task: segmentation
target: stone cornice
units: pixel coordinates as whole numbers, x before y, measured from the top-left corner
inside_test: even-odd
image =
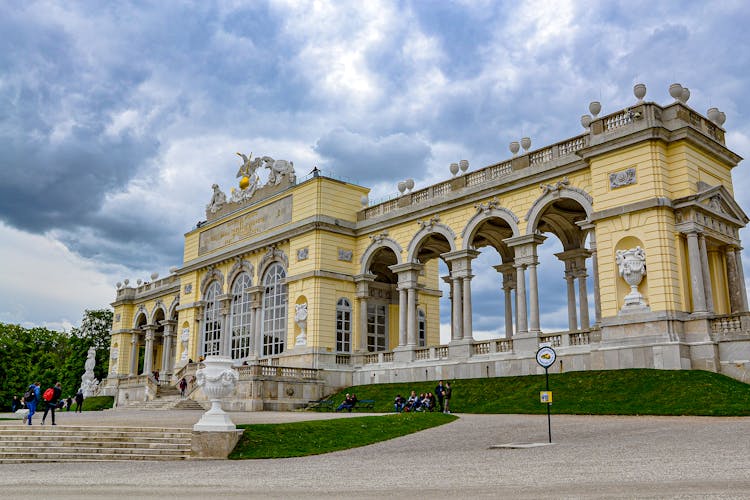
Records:
[[[657,207],[673,208],[671,199],[663,197],[655,197],[657,198],[652,198],[596,212],[593,213],[591,217],[591,222],[600,220],[649,209]]]
[[[179,280],[167,287],[163,287],[148,291],[141,294],[135,294],[127,298],[118,299],[111,303],[110,304],[113,308],[121,305],[141,303],[142,302],[180,292],[180,281]]]
[[[354,282],[355,280],[352,275],[331,271],[321,270],[315,270],[288,276],[285,278],[285,282],[288,284],[293,282],[311,278],[324,278]]]
[[[187,274],[210,265],[216,265],[235,258],[235,256],[263,250],[264,248],[299,236],[312,231],[324,231],[351,237],[355,237],[354,229],[354,223],[350,221],[344,221],[324,215],[318,215],[293,223],[279,230],[271,230],[260,238],[239,242],[224,248],[219,252],[196,258],[188,262],[175,272],[179,275]]]

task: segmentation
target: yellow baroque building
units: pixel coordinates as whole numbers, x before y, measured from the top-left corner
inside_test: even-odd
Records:
[[[111,374],[104,385],[121,406],[156,399],[184,376],[189,380],[204,355],[231,356],[240,372],[240,385],[229,407],[255,410],[297,407],[350,384],[530,374],[541,372],[534,356],[541,343],[552,345],[559,355],[552,371],[627,368],[706,369],[746,380],[750,366],[750,327],[738,232],[749,220],[734,199],[731,171],[742,159],[724,146],[723,114],[712,108],[706,118],[679,99],[665,106],[642,101],[606,116],[583,117],[584,134],[532,151],[527,140],[511,144],[512,158],[469,172],[467,162],[451,165],[452,178],[416,191],[410,182],[400,184],[401,196],[378,204],[367,204],[368,189],[315,172],[299,180],[290,161],[243,157],[239,187],[226,196],[216,184],[203,221],[185,235],[184,262],[167,277],[134,286],[118,284],[111,341]],[[498,252],[498,308],[504,311],[504,337],[476,340],[472,332],[472,261],[489,245]],[[545,333],[540,325],[538,246],[549,237],[558,238],[564,251],[554,255],[564,263],[568,330]],[[450,342],[440,343],[440,279],[449,285]],[[262,186],[257,171],[268,169],[268,180]],[[446,263],[449,274],[440,277],[439,259]]]

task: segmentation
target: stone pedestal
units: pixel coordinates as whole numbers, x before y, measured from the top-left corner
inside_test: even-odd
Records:
[[[191,457],[195,458],[216,459],[227,459],[244,432],[241,428],[240,430],[217,432],[207,432],[195,431],[192,434],[191,449]]]
[[[204,361],[205,368],[196,371],[196,381],[211,402],[212,406],[193,427],[193,431],[235,431],[236,427],[227,414],[221,407],[220,400],[230,395],[234,390],[239,378],[237,371],[232,368],[233,361],[229,358],[218,356],[208,356]]]

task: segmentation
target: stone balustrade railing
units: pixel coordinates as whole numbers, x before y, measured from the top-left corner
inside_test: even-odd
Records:
[[[716,336],[745,336],[750,337],[750,313],[744,312],[746,313],[739,313],[717,317],[710,319],[711,333]]]
[[[670,128],[690,126],[724,145],[724,131],[720,127],[683,104],[675,103],[662,107],[653,103],[643,103],[636,106],[595,118],[591,123],[587,133],[535,150],[526,152],[509,160],[466,173],[420,190],[404,194],[396,198],[367,207],[359,213],[358,220],[365,220],[383,216],[400,208],[426,203],[460,190],[490,184],[523,168],[549,165],[554,166],[566,161],[578,161],[576,152],[593,144],[605,142],[613,137],[656,126]]]
[[[238,371],[241,380],[249,380],[253,378],[261,376],[268,377],[280,377],[302,379],[313,380],[319,377],[319,369],[265,365],[260,364],[238,366],[234,368]]]

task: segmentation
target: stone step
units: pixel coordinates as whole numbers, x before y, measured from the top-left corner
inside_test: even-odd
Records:
[[[43,462],[57,461],[142,460],[182,460],[190,457],[191,451],[192,431],[184,429],[161,427],[132,427],[128,428],[89,426],[44,426],[10,425],[0,427],[0,463]]]

